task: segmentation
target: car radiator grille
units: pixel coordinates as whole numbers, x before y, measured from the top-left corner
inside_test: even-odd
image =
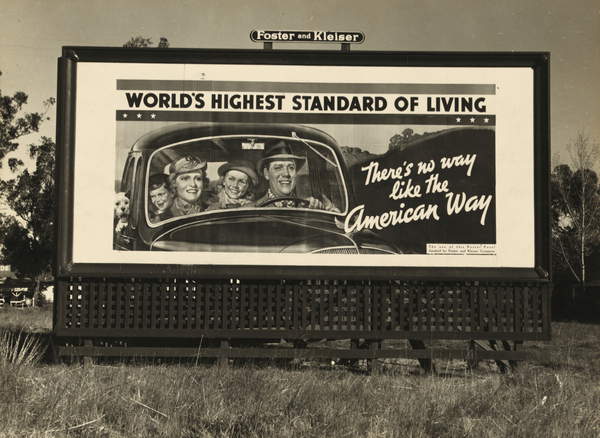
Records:
[[[327,248],[314,251],[313,252],[313,253],[318,254],[358,254],[358,252],[356,248],[351,246],[347,247],[339,247]]]
[[[338,247],[326,248],[318,250],[313,251],[313,253],[318,254],[381,254],[394,254],[394,252],[377,248],[369,247],[361,247],[359,251],[355,247],[349,246],[347,247]]]

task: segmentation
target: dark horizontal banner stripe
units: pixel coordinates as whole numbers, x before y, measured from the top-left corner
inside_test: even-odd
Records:
[[[335,83],[271,82],[220,81],[186,80],[132,80],[118,79],[117,84],[117,90],[152,90],[175,91],[263,92],[294,93],[306,93],[371,94],[375,93],[382,94],[437,94],[460,95],[495,95],[495,84],[420,84],[416,83],[396,84]]]
[[[119,110],[115,113],[117,121],[129,121],[133,122],[140,121],[177,121],[184,122],[191,121],[254,123],[288,123],[311,124],[383,124],[443,125],[460,126],[495,126],[495,115],[472,115],[456,114],[452,115],[424,114],[349,114],[293,113],[243,112],[174,111],[150,111],[146,110],[134,111],[128,111]]]

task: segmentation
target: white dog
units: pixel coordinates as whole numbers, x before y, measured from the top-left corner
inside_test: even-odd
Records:
[[[114,215],[115,231],[120,232],[128,225],[129,213],[129,207],[130,203],[129,199],[124,192],[119,192],[115,194]]]

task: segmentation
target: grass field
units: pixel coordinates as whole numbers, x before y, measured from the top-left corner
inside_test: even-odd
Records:
[[[323,362],[296,369],[254,364],[226,367],[180,363],[165,364],[146,362],[98,364],[86,367],[48,364],[43,361],[18,365],[3,359],[0,345],[0,437],[54,437],[70,436],[93,437],[352,437],[600,437],[600,326],[574,323],[553,324],[553,341],[548,343],[525,343],[525,348],[543,350],[548,353],[545,361],[524,363],[512,374],[502,375],[490,364],[483,364],[477,371],[468,371],[462,362],[437,362],[438,376],[420,374],[416,361],[387,362],[381,375],[369,376]],[[42,337],[51,327],[50,311],[3,309],[0,313],[0,331],[13,334],[23,332]]]

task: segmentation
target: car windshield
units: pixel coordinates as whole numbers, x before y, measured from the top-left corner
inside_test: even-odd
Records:
[[[160,148],[150,156],[146,181],[146,218],[151,227],[183,216],[212,214],[213,212],[234,209],[260,209],[265,213],[270,209],[317,210],[335,215],[346,214],[348,203],[347,189],[338,160],[331,147],[323,143],[301,138],[294,131],[288,137],[278,136],[228,135],[190,139]]]

